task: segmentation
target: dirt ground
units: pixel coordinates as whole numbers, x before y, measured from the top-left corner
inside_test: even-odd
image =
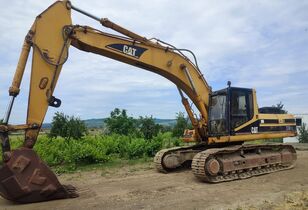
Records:
[[[150,164],[130,166],[109,170],[98,170],[71,174],[67,174],[60,176],[61,182],[65,184],[73,184],[79,189],[80,197],[75,199],[60,200],[47,202],[23,205],[17,205],[0,198],[0,209],[3,210],[58,209],[89,209],[87,210],[96,209],[287,209],[308,209],[308,151],[298,151],[298,158],[296,167],[293,169],[243,180],[216,184],[211,184],[199,182],[195,178],[190,170],[186,170],[169,174],[165,174],[157,173]]]

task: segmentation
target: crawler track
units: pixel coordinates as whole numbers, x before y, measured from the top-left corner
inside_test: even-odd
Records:
[[[250,145],[234,146],[222,148],[209,149],[198,153],[193,159],[192,164],[192,171],[197,178],[203,181],[214,183],[229,181],[240,179],[245,179],[254,176],[271,173],[278,171],[289,169],[294,167],[296,158],[296,150],[290,145],[276,144],[274,145]]]
[[[171,149],[165,149],[161,150],[155,154],[154,161],[155,167],[157,170],[158,171],[164,173],[168,173],[168,171],[163,165],[163,157],[164,157],[166,153],[173,151],[173,150],[174,149],[175,152],[176,149],[174,148],[170,148]]]
[[[163,173],[167,173],[173,171],[178,168],[182,166],[182,163],[180,166],[173,168],[167,168],[164,164],[164,158],[167,155],[173,154],[181,152],[192,153],[196,153],[203,150],[199,149],[205,146],[203,145],[193,145],[191,146],[179,147],[175,147],[167,149],[159,150],[161,151],[157,152],[154,158],[154,163],[157,170],[158,171]],[[193,158],[189,159],[192,160],[192,159]],[[185,162],[184,160],[183,163]]]

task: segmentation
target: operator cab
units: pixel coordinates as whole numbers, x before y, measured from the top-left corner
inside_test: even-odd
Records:
[[[209,117],[209,132],[210,136],[234,135],[234,129],[240,126],[248,121],[253,118],[254,111],[253,110],[253,93],[252,89],[234,87],[230,87],[217,91],[213,92],[210,96]]]

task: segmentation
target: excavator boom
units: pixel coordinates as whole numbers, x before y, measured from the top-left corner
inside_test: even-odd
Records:
[[[54,90],[63,65],[68,58],[69,46],[73,46],[83,51],[94,53],[107,57],[148,70],[163,76],[171,81],[193,101],[200,113],[202,120],[198,126],[201,128],[205,126],[208,119],[208,113],[207,106],[211,90],[197,66],[176,48],[155,43],[123,28],[105,18],[100,19],[75,7],[73,7],[69,1],[58,1],[38,16],[37,17],[25,40],[15,74],[9,93],[13,100],[18,94],[26,63],[31,47],[33,48],[33,55],[27,120],[27,124],[31,129],[26,130],[26,143],[32,148],[35,143],[39,130],[49,106],[59,107],[62,101],[53,96]],[[105,33],[87,26],[72,25],[71,16],[71,10],[72,8],[98,20],[105,26],[113,29],[127,36],[123,37]],[[10,112],[8,112],[6,118],[8,123]]]
[[[157,41],[156,43],[130,31],[106,19],[101,19],[73,6],[69,1],[57,1],[38,16],[29,31],[25,39],[11,87],[9,89],[10,101],[4,124],[0,128],[4,165],[0,170],[0,194],[6,199],[24,203],[74,197],[77,197],[76,188],[61,185],[54,174],[32,149],[35,144],[46,113],[49,106],[56,107],[61,106],[61,100],[53,95],[62,67],[68,58],[70,45],[84,51],[94,53],[154,72],[172,81],[183,95],[182,90],[193,101],[199,111],[202,119],[195,127],[199,132],[206,127],[208,96],[211,91],[197,66],[192,62],[179,50],[171,46],[165,46]],[[19,94],[26,63],[31,49],[33,53],[27,116],[26,124],[17,126],[8,124],[15,97]],[[72,9],[97,20],[104,26],[112,29],[124,35],[120,36],[109,34],[87,26],[72,25],[71,14]],[[22,148],[11,151],[8,132],[15,130],[25,130],[25,140]],[[205,130],[201,132],[205,135]]]

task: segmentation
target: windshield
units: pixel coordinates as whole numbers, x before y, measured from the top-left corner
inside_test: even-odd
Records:
[[[214,120],[225,119],[226,99],[226,95],[215,95],[217,96],[212,96],[211,100],[212,98],[210,109],[210,120]]]

